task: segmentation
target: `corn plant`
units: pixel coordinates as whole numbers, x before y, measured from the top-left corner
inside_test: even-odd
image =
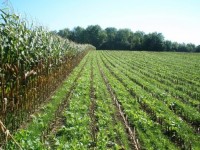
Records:
[[[21,19],[18,15],[11,13],[7,10],[0,10],[0,58],[0,118],[2,121],[10,131],[14,131],[19,128],[22,122],[26,120],[30,114],[34,112],[42,102],[43,103],[69,73],[80,61],[88,51],[88,50],[95,49],[92,45],[82,45],[71,42],[55,35],[46,30],[42,27],[38,27],[28,23],[25,19]],[[3,137],[2,132],[0,135],[0,142]]]

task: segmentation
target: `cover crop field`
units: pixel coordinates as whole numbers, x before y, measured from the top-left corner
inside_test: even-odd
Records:
[[[11,141],[5,146],[9,149],[14,149],[19,146],[25,149],[97,149],[137,149],[135,150],[144,149],[148,150],[155,149],[165,150],[188,149],[200,150],[200,67],[200,54],[188,53],[150,52],[106,51],[90,51],[79,64],[59,87],[50,100],[46,105],[42,106],[41,110],[31,116],[31,120],[26,124],[24,128],[17,131],[14,136],[16,142]],[[20,144],[17,147],[16,143]]]

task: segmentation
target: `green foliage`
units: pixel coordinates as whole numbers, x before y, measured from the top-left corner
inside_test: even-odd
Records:
[[[132,50],[139,51],[137,50],[154,51],[167,51],[188,52],[199,52],[198,47],[191,43],[188,44],[182,43],[173,42],[168,40],[165,40],[163,35],[160,33],[155,32],[147,34],[141,31],[132,32],[130,29],[121,29],[117,30],[117,29],[113,27],[109,27],[105,29],[103,29],[98,25],[90,25],[85,29],[81,27],[76,27],[71,31],[65,29],[61,30],[59,30],[58,34],[62,37],[67,38],[73,41],[80,43],[89,43],[93,45],[98,49],[109,50]]]

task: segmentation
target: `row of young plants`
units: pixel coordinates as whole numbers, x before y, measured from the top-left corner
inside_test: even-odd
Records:
[[[198,55],[195,58],[193,55],[187,54],[178,54],[181,55],[183,59],[181,60],[175,59],[177,58],[172,55],[164,62],[162,62],[162,59],[164,59],[164,56],[160,58],[156,59],[156,55],[153,57],[150,55],[154,61],[157,61],[154,64],[153,61],[148,62],[152,65],[155,64],[157,64],[157,66],[152,68],[156,68],[156,67],[160,68],[161,72],[166,72],[165,74],[171,77],[177,79],[175,80],[177,84],[189,86],[189,88],[192,87],[199,87],[199,72],[200,74],[198,67],[199,62]],[[172,67],[167,65],[167,61],[169,62],[175,60]],[[194,63],[192,63],[184,62],[185,59],[189,57],[191,60],[189,61]],[[160,64],[166,67],[162,67],[158,65]],[[195,91],[199,89],[194,89]],[[188,65],[185,65],[186,63]],[[178,57],[177,54],[176,56]],[[183,63],[184,65],[182,65]]]
[[[30,149],[34,150],[36,149],[40,150],[48,148],[45,144],[46,137],[48,133],[48,131],[51,125],[56,119],[59,115],[57,113],[60,108],[64,104],[69,101],[70,97],[70,95],[73,91],[72,90],[77,83],[78,78],[79,79],[84,67],[88,61],[88,56],[86,56],[81,62],[78,67],[76,67],[73,71],[55,92],[49,101],[45,104],[40,106],[39,111],[31,115],[31,117],[30,121],[26,123],[14,134],[14,138],[16,142],[11,139],[9,139],[9,142],[3,146],[3,148],[12,150],[19,149],[20,149],[16,143],[17,142],[21,147],[23,149]]]
[[[125,127],[131,144],[133,148],[133,149],[138,150],[140,149],[140,145],[138,139],[138,138],[135,132],[135,128],[131,127],[126,114],[125,113],[122,106],[120,102],[116,96],[115,93],[110,84],[102,69],[99,64],[98,62],[98,64],[99,70],[101,74],[101,78],[102,77],[108,91],[118,111],[118,115],[122,122],[123,122],[124,126]]]
[[[198,54],[196,57],[194,54],[182,53],[145,53],[146,58],[150,58],[153,62],[154,60],[156,64],[160,63],[165,64],[165,70],[164,68],[160,68],[168,72],[169,71],[175,70],[177,71],[173,74],[176,75],[183,74],[185,79],[186,76],[186,78],[191,79],[192,76],[192,80],[197,81],[199,77],[197,76],[199,71],[196,71],[192,73],[194,74],[190,74],[190,71],[192,71],[196,69],[197,68],[198,60]],[[191,58],[193,59],[191,62]],[[186,69],[187,67],[187,71]],[[168,70],[169,69],[171,70]]]
[[[146,68],[142,68],[138,65],[137,67],[135,63],[134,63],[121,60],[120,57],[113,57],[112,55],[106,54],[105,53],[103,54],[110,58],[108,59],[113,59],[117,62],[126,67],[130,71],[136,75],[147,81],[152,83],[156,83],[155,87],[156,86],[160,89],[164,90],[163,94],[168,93],[174,97],[174,98],[178,99],[184,103],[188,104],[194,107],[196,107],[197,110],[200,111],[200,108],[199,101],[195,99],[193,99],[183,91],[178,91],[173,83],[169,82],[169,81],[164,79],[160,77],[155,77],[155,74],[150,73]],[[184,88],[186,88],[185,86]]]
[[[85,68],[83,73],[82,73],[77,85],[74,90],[69,105],[63,113],[64,119],[64,123],[57,128],[56,132],[51,134],[49,139],[50,147],[54,149],[123,149],[131,149],[129,141],[125,130],[123,124],[119,120],[116,115],[116,110],[114,105],[106,88],[100,75],[95,57],[94,52],[90,52],[90,58],[89,63]]]
[[[195,56],[191,54],[186,54],[182,53],[178,54],[180,55],[179,57],[177,53],[177,55],[173,56],[173,52],[166,60],[167,61],[163,61],[161,60],[165,59],[165,52],[163,56],[161,56],[159,54],[157,59],[156,55],[149,55],[155,62],[154,64],[153,61],[151,61],[147,62],[151,65],[156,64],[156,66],[152,68],[154,68],[158,67],[161,72],[165,72],[166,76],[168,76],[174,78],[176,83],[182,85],[190,86],[195,87],[199,87],[200,83],[199,82],[199,73],[200,73],[198,68],[199,62],[199,58],[198,60],[199,55]],[[168,66],[167,62],[171,62],[174,61],[173,64]],[[186,58],[190,59],[190,62],[192,62],[192,63],[188,63],[187,59]],[[180,59],[176,59],[177,57],[181,58],[182,56],[182,60]],[[160,64],[165,67],[163,67],[159,66]],[[159,59],[159,55],[160,57]]]
[[[134,82],[137,80],[132,81],[127,75],[120,70],[120,65],[112,66],[107,59],[102,56],[101,55],[101,60],[102,58],[104,64],[110,72],[111,73],[124,85],[132,96],[135,97],[140,104],[142,109],[150,115],[150,118],[161,126],[161,130],[165,135],[169,137],[169,139],[177,145],[182,148],[189,148],[191,147],[198,150],[199,144],[198,145],[199,137],[194,131],[191,127],[178,117],[169,109],[167,105],[158,99],[152,96],[152,94],[143,89],[143,88]],[[141,82],[141,80],[137,79],[138,81],[136,82]],[[134,76],[133,73],[132,76]]]
[[[53,147],[55,149],[87,149],[91,146],[92,142],[92,138],[90,130],[90,118],[89,114],[90,98],[90,63],[88,62],[86,66],[85,66],[80,78],[77,80],[77,84],[75,88],[73,90],[72,94],[68,107],[65,108],[62,115],[65,117],[63,126],[59,129],[58,130],[54,137],[55,143]]]
[[[194,54],[182,53],[160,53],[162,54],[156,53],[152,55],[152,53],[148,53],[150,58],[151,56],[152,58],[152,59],[160,61],[164,64],[168,64],[166,65],[170,68],[174,68],[178,74],[183,74],[186,78],[186,76],[190,79],[194,80],[199,81],[200,77],[197,75],[200,73],[199,70],[196,70],[198,67],[198,62],[199,62],[198,58],[199,56]],[[163,58],[163,54],[165,55]],[[191,71],[193,72],[191,75]],[[192,57],[192,62],[191,60]],[[195,72],[192,71],[194,71],[195,69]],[[180,65],[177,65],[178,64]]]
[[[127,53],[123,54],[123,55],[119,52],[115,52],[112,56],[112,58],[114,54],[117,54],[117,56],[113,58],[115,58],[123,64],[125,63],[126,64],[131,67],[131,68],[140,72],[146,76],[150,76],[149,77],[159,81],[160,82],[165,85],[167,85],[168,88],[175,89],[170,91],[172,92],[172,93],[175,97],[180,98],[184,101],[188,101],[197,107],[199,107],[199,102],[200,96],[199,91],[199,87],[194,85],[184,84],[180,85],[174,81],[173,77],[170,77],[170,75],[166,75],[164,71],[163,72],[158,69],[161,68],[165,66],[165,64],[163,64],[160,62],[157,64],[152,64],[144,62],[143,63],[142,57],[143,59],[142,53],[139,53],[139,54],[136,52],[135,56],[128,57]],[[107,52],[110,57],[112,55],[109,55],[109,52]],[[153,62],[156,60],[150,60]],[[196,72],[196,70],[193,70],[193,72]],[[145,59],[148,59],[148,55],[147,58]],[[124,55],[124,59],[123,57]]]
[[[94,65],[94,82],[95,94],[97,102],[97,108],[96,113],[99,119],[98,120],[98,124],[99,128],[98,137],[99,145],[105,145],[103,146],[98,147],[98,149],[109,149],[107,148],[114,149],[131,149],[133,145],[131,145],[131,144],[128,138],[129,138],[126,131],[123,123],[121,119],[118,111],[119,111],[116,107],[115,103],[112,99],[110,94],[108,91],[100,72],[100,68],[99,68],[97,59],[96,52],[94,52],[93,57],[95,58]]]
[[[112,88],[124,111],[129,121],[130,125],[131,126],[136,129],[136,134],[139,138],[140,144],[141,149],[176,149],[176,147],[161,131],[161,127],[155,122],[151,120],[151,119],[146,112],[142,110],[140,105],[137,100],[137,99],[132,96],[127,89],[127,87],[125,86],[111,73],[98,54],[98,60],[100,65]],[[158,139],[160,140],[158,142],[157,138]]]
[[[141,63],[147,63],[150,65],[146,67],[151,67],[152,65],[152,69],[157,69],[158,72],[159,70],[165,72],[166,74],[170,74],[171,71],[175,69],[176,70],[178,68],[182,68],[181,70],[182,72],[177,71],[170,75],[173,76],[176,80],[176,76],[179,80],[181,84],[182,79],[183,80],[183,84],[190,83],[194,83],[195,85],[195,78],[198,82],[197,78],[198,78],[198,74],[199,71],[197,70],[198,66],[199,58],[198,60],[199,55],[195,56],[191,55],[193,54],[174,53],[168,53],[170,54],[164,53],[156,53],[140,52],[129,53],[128,52],[122,56],[122,58],[128,56],[128,53],[130,55],[137,60],[137,59],[141,61]],[[183,73],[187,72],[187,70],[194,70],[193,75],[186,73],[187,74],[190,75],[190,76],[186,78],[184,76],[180,77],[179,78],[180,74],[181,73],[185,74]],[[189,61],[193,63],[189,63],[184,61],[187,58],[192,60]],[[159,67],[159,64],[163,64],[164,65],[163,67]],[[158,68],[154,68],[153,66],[157,64]],[[178,57],[182,57],[182,60],[176,58]],[[173,65],[170,65],[170,62],[173,62]],[[186,65],[181,65],[183,64],[188,64]],[[197,76],[194,76],[194,75],[195,73]],[[193,76],[195,77],[192,78],[190,77]],[[166,58],[166,61],[162,61],[165,60]],[[172,61],[175,60],[175,62]],[[177,64],[179,65],[176,65]]]
[[[174,84],[169,85],[171,86],[175,85],[177,91],[178,90],[183,90],[183,92],[187,92],[189,89],[188,93],[194,93],[194,97],[196,93],[197,96],[199,92],[199,80],[195,81],[192,81],[195,79],[191,76],[196,73],[198,78],[198,64],[199,59],[198,58],[199,54],[195,57],[191,55],[192,59],[191,60],[195,62],[193,64],[189,64],[182,69],[182,70],[186,71],[195,66],[195,67],[191,72],[190,70],[190,75],[188,79],[182,78],[184,77],[182,73],[177,73],[173,66],[170,68],[166,62],[162,62],[162,58],[163,60],[165,58],[165,54],[168,55],[165,53],[160,53],[162,54],[156,53],[150,54],[146,52],[141,53],[139,52],[130,53],[128,52],[123,54],[119,54],[122,52],[115,52],[115,53],[111,55],[114,55],[122,60],[131,64],[140,67],[143,71],[143,69],[147,70],[151,73],[154,74],[159,77],[160,76],[163,80],[164,81],[168,81]],[[176,57],[172,56],[173,52],[168,59],[168,63],[174,59],[176,60]],[[178,62],[178,59],[174,65],[181,66],[179,65],[184,64],[184,62]],[[189,57],[189,59],[191,54],[190,53],[186,58]],[[184,57],[183,54],[178,54]],[[174,74],[178,74],[175,77]],[[161,60],[158,61],[159,57]],[[159,55],[158,56],[158,57],[155,56]]]
[[[187,121],[191,124],[195,126],[197,131],[200,123],[200,113],[195,109],[189,105],[183,103],[172,96],[171,97],[170,93],[165,93],[165,90],[162,89],[162,86],[158,85],[158,83],[152,78],[147,78],[140,73],[130,68],[130,67],[123,63],[117,63],[119,62],[113,59],[109,58],[107,58],[104,54],[104,56],[110,64],[114,67],[116,67],[131,80],[141,87],[147,92],[152,94],[152,96],[158,99],[163,101],[169,109],[173,110],[175,113]]]
[[[51,33],[40,25],[39,27],[29,23],[26,19],[21,18],[16,14],[9,12],[10,11],[5,9],[0,11],[0,119],[7,128],[12,132],[17,130],[23,121],[26,121],[30,114],[34,112],[40,104],[44,102],[49,96],[59,85],[62,81],[81,60],[89,50],[95,49],[94,46],[77,44],[69,41]],[[3,141],[4,137],[4,133],[0,132],[0,140]]]

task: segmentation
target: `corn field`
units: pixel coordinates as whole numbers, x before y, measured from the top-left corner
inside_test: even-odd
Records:
[[[33,25],[29,25],[28,21],[19,17],[19,16],[6,10],[0,10],[0,120],[7,128],[11,133],[15,131],[19,128],[23,121],[26,121],[29,117],[38,107],[42,103],[47,100],[50,95],[59,85],[62,81],[80,61],[89,50],[95,49],[94,46],[77,44],[61,38],[46,30],[42,27],[38,27]],[[6,139],[6,134],[0,131],[0,146]],[[2,127],[1,131],[4,131]]]

